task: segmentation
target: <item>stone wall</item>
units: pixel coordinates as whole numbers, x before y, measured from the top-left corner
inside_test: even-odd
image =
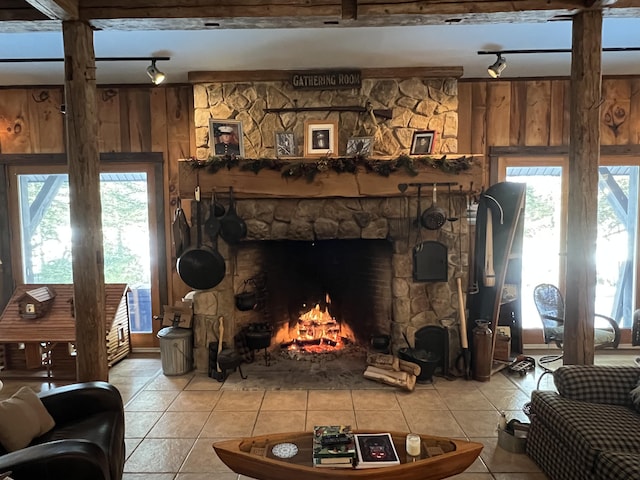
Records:
[[[285,82],[261,82],[198,84],[194,85],[195,126],[197,159],[205,159],[211,154],[210,145],[209,119],[233,119],[241,121],[244,135],[245,158],[275,157],[274,138],[276,131],[290,131],[294,133],[297,145],[297,152],[302,156],[304,141],[304,122],[308,120],[326,120],[338,122],[339,155],[344,155],[348,138],[356,136],[374,136],[373,157],[392,157],[409,152],[414,130],[435,130],[436,140],[433,153],[457,153],[458,111],[457,78],[429,79],[410,78],[402,80],[385,79],[381,80],[365,79],[360,90],[298,91]],[[393,109],[393,118],[388,120],[376,117],[374,121],[368,113],[320,111],[316,112],[281,113],[265,113],[264,108],[301,107],[364,106],[370,101],[374,109]]]

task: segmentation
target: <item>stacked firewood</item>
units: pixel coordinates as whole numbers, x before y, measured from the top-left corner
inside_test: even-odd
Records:
[[[398,358],[389,354],[371,353],[367,355],[367,367],[364,373],[364,377],[376,381],[401,388],[412,392],[415,388],[416,378],[420,373],[421,369],[419,365]]]

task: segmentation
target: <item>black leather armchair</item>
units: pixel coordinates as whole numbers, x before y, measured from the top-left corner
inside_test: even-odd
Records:
[[[121,480],[125,461],[124,428],[124,415],[122,398],[117,388],[107,382],[88,382],[74,384],[54,389],[38,394],[44,405],[56,422],[55,427],[45,434],[33,440],[29,446],[21,450],[8,453],[0,446],[0,472],[12,471],[11,477],[16,480]]]

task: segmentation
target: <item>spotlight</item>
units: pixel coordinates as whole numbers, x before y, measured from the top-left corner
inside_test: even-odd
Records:
[[[499,54],[497,54],[497,59],[493,64],[489,66],[487,70],[489,75],[493,78],[500,78],[502,71],[506,68],[507,64],[506,60]]]
[[[161,84],[166,78],[165,74],[159,70],[156,66],[156,59],[152,59],[151,65],[147,67],[146,71],[148,75],[154,84],[157,85]]]

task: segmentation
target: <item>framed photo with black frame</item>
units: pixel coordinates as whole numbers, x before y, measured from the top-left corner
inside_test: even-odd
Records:
[[[337,153],[338,149],[338,134],[337,136],[338,126],[336,121],[305,121],[304,148],[304,156],[318,157],[327,156]]]
[[[436,132],[431,130],[432,131],[415,131],[413,135],[412,143],[410,151],[410,155],[427,155],[432,153],[435,141]]]
[[[209,126],[211,143],[210,147],[214,156],[244,156],[244,151],[242,125],[241,121],[228,119],[210,119]]]
[[[366,137],[353,137],[349,138],[347,142],[346,153],[347,156],[367,156],[372,153],[373,141],[373,137],[370,136]]]
[[[277,158],[286,157],[295,157],[297,154],[297,150],[296,146],[294,132],[282,131],[280,132],[275,132],[275,153]]]

